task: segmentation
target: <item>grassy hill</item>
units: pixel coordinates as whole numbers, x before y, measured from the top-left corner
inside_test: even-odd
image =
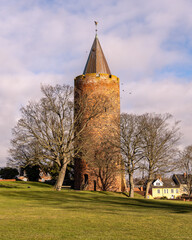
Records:
[[[140,197],[134,199],[128,198],[122,194],[118,193],[98,192],[89,192],[66,190],[59,192],[54,191],[49,185],[39,183],[19,182],[0,182],[0,239],[3,240],[40,240],[81,239],[85,240],[88,239],[92,240],[97,239],[101,240],[115,239],[119,240],[123,239],[136,240],[154,239],[156,240],[161,239],[165,240],[174,239],[192,239],[192,204],[188,202],[184,202],[156,200],[146,200]]]

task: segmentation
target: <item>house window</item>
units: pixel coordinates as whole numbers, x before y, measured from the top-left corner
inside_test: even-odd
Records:
[[[168,194],[168,190],[167,188],[167,192]]]
[[[160,183],[156,183],[156,186],[160,186]]]
[[[164,193],[166,193],[166,189],[164,189]]]
[[[174,193],[174,189],[171,189],[171,193]]]
[[[158,188],[157,193],[160,194],[160,189],[159,190]]]
[[[178,189],[176,189],[176,193],[178,193]]]
[[[183,186],[183,192],[186,192],[187,194],[187,190],[186,187]]]

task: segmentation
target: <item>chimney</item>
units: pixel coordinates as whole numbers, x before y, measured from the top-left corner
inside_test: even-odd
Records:
[[[155,179],[160,179],[158,180],[162,181],[162,177],[161,174],[155,174]]]

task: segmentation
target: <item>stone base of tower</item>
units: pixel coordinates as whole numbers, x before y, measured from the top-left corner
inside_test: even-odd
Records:
[[[91,169],[91,171],[85,161],[76,158],[75,163],[75,174],[74,189],[77,190],[81,190],[98,191],[102,191],[107,190],[105,191],[121,192],[125,192],[127,188],[126,185],[125,181],[124,176],[120,171],[118,172],[113,176],[109,179],[105,186],[101,183],[102,179],[98,177],[98,175],[94,173],[98,170],[96,169]]]

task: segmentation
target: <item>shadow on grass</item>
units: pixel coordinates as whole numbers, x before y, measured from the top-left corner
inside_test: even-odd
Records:
[[[20,187],[16,185],[12,185],[0,184],[0,188],[20,188]]]
[[[100,212],[104,211],[111,214],[115,214],[124,212],[129,211],[144,211],[142,212],[154,211],[154,214],[157,214],[158,210],[163,211],[167,213],[192,213],[192,204],[189,203],[154,200],[128,198],[119,193],[96,192],[69,191],[60,191],[62,192],[51,191],[48,189],[42,189],[42,191],[37,191],[30,189],[18,190],[10,189],[10,191],[1,191],[0,195],[8,198],[20,200],[29,201],[35,206],[37,207],[42,204],[42,206],[48,206],[56,208],[60,208],[72,211],[76,211],[80,210],[85,211],[95,211],[95,209]],[[37,187],[36,183],[29,183],[33,185]]]
[[[48,188],[52,188],[52,186],[48,184],[44,184],[36,182],[32,182],[26,181],[28,182],[20,181],[16,181],[14,182],[0,182],[0,188],[14,188],[21,189],[34,187],[42,189]]]
[[[49,184],[42,183],[36,182],[32,182],[28,181],[26,182],[22,182],[22,184],[36,187],[45,188],[43,189],[49,188],[53,188],[53,186]]]

